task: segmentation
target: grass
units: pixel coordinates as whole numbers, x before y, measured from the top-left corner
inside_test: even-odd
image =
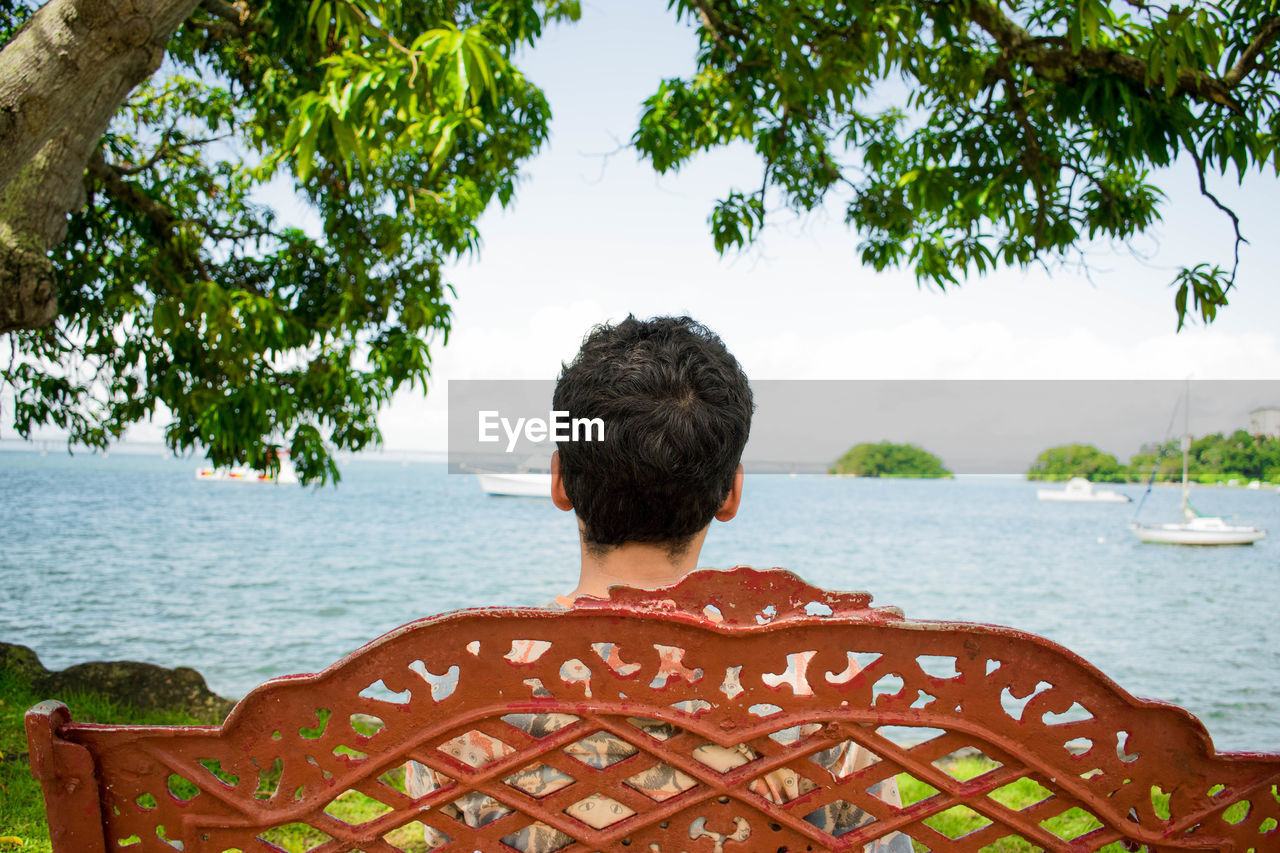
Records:
[[[20,674],[0,667],[0,853],[51,853],[42,795],[28,768],[23,716],[27,708],[48,697],[36,694]],[[79,694],[57,697],[70,707],[76,721],[145,725],[195,724],[200,721],[180,712],[143,712],[97,695]],[[389,810],[385,805],[358,792],[348,790],[327,809],[330,815],[352,825],[362,824]],[[270,829],[261,838],[291,853],[303,853],[329,838],[306,824],[291,824]],[[925,823],[948,837],[957,838],[986,825],[987,819],[965,806],[955,806],[928,819]],[[1033,780],[1024,777],[991,793],[992,799],[1013,810],[1025,809],[1051,794]],[[1100,826],[1096,819],[1082,810],[1072,809],[1044,824],[1046,829],[1066,839],[1076,838]],[[999,766],[981,756],[959,758],[945,765],[945,770],[960,780],[971,779]],[[387,839],[408,853],[426,853],[422,825],[415,822],[396,829]],[[905,774],[897,777],[903,805],[910,805],[937,794],[936,789]],[[999,853],[1027,853],[1041,849],[1017,836],[1007,837],[984,849]],[[279,781],[278,773],[260,778],[260,795],[269,796]],[[1168,817],[1168,795],[1155,795],[1155,811],[1162,817]],[[1247,805],[1241,802],[1224,814],[1232,823],[1243,818]],[[383,780],[403,791],[403,772],[386,773]],[[1119,853],[1123,848],[1117,843],[1102,849],[1107,853]],[[191,796],[197,791],[193,785],[189,790],[175,790],[178,796]],[[328,720],[322,719],[316,736]],[[927,849],[917,842],[916,851]]]
[[[926,825],[950,838],[959,838],[990,823],[988,819],[966,806],[954,806],[925,820]],[[1032,779],[1021,778],[992,792],[990,798],[1015,811],[1031,806],[1053,794]],[[1101,825],[1093,816],[1079,809],[1072,809],[1044,824],[1046,829],[1066,839],[1073,839]],[[972,779],[1000,766],[984,757],[972,756],[957,759],[945,766],[946,772],[962,781]],[[899,791],[904,805],[910,805],[929,798],[939,792],[931,786],[905,774],[898,777]],[[995,853],[1028,853],[1042,849],[1018,836],[1008,836],[985,848]],[[1123,851],[1119,844],[1103,848],[1108,853]],[[929,849],[918,842],[913,842],[917,852]]]
[[[987,818],[966,806],[955,806],[924,820],[925,824],[954,840],[991,823]],[[1032,779],[1023,777],[992,791],[988,797],[1014,811],[1025,809],[1053,795],[1050,791]],[[1044,828],[1063,839],[1071,840],[1088,833],[1102,825],[1094,816],[1078,808],[1073,808],[1041,823]],[[945,765],[945,771],[961,781],[972,779],[1001,766],[981,756],[957,758]],[[939,793],[934,787],[901,773],[898,778],[899,791],[904,805],[911,805]],[[1031,853],[1043,849],[1017,836],[1008,836],[982,848],[993,853]],[[1157,815],[1165,820],[1169,817],[1169,794],[1153,791],[1153,807]],[[1224,819],[1234,824],[1246,816],[1249,806],[1241,801],[1224,811]],[[1124,853],[1125,849],[1119,842],[1101,848],[1101,853]],[[914,850],[920,853],[929,849],[913,839]]]
[[[30,774],[23,718],[28,708],[49,697],[35,692],[29,681],[17,672],[0,666],[0,853],[52,853],[41,790]],[[136,725],[190,725],[204,722],[180,712],[145,712],[94,694],[70,694],[56,697],[70,708],[75,721]],[[358,792],[348,791],[336,800],[329,814],[351,824],[361,824],[387,811],[386,806]],[[264,839],[288,851],[305,851],[326,840],[327,836],[304,824],[293,824],[274,828],[263,834]],[[388,838],[407,853],[426,853],[423,825],[414,822],[396,829]],[[180,777],[171,782],[176,795],[187,799],[199,792],[195,786]],[[266,795],[279,781],[278,767],[275,777],[268,775],[260,781],[260,791]],[[403,771],[387,774],[387,781],[403,791]],[[220,769],[209,767],[217,776]]]
[[[0,667],[0,852],[52,853],[40,785],[30,775],[23,717],[28,707],[51,697],[37,694],[29,682],[16,672]],[[146,725],[167,725],[194,724],[198,721],[186,714],[178,712],[143,712],[95,694],[70,694],[56,697],[69,706],[76,721]]]

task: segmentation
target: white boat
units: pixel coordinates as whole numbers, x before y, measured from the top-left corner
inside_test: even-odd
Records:
[[[1135,523],[1129,526],[1142,542],[1162,544],[1199,545],[1240,545],[1251,544],[1265,537],[1265,529],[1249,526],[1227,524],[1222,518],[1214,516],[1198,516],[1193,511],[1183,522],[1158,525],[1140,525]]]
[[[531,497],[550,498],[551,490],[551,473],[521,472],[504,473],[494,472],[477,472],[475,474],[482,489],[491,496]]]
[[[522,461],[512,469],[502,470],[491,470],[479,467],[467,467],[475,475],[483,491],[491,496],[551,498],[550,451],[540,450]]]
[[[1077,477],[1069,480],[1063,489],[1037,489],[1037,498],[1042,501],[1075,502],[1119,503],[1130,503],[1130,497],[1110,489],[1094,489],[1094,484],[1084,478]]]
[[[298,484],[299,480],[295,469],[287,451],[279,451],[280,467],[278,472],[274,475],[242,465],[214,467],[206,466],[196,469],[195,476],[197,480],[206,481],[249,483],[282,484],[287,485]]]
[[[1155,525],[1145,525],[1135,522],[1128,525],[1139,540],[1145,543],[1206,546],[1221,545],[1246,545],[1259,541],[1267,535],[1265,530],[1254,526],[1229,524],[1221,517],[1200,515],[1189,503],[1189,488],[1188,467],[1191,438],[1189,427],[1189,386],[1188,382],[1186,424],[1181,441],[1183,457],[1182,488],[1182,521]]]

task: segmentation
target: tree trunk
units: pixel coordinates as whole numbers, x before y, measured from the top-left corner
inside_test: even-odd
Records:
[[[0,52],[0,332],[49,325],[57,315],[56,289],[47,252],[65,236],[66,216],[84,204],[83,175],[91,153],[131,91],[158,68],[170,37],[197,6],[200,0],[49,0]]]

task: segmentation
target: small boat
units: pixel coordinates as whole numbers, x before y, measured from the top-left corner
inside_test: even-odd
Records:
[[[1194,509],[1189,502],[1189,452],[1192,440],[1189,428],[1189,386],[1188,382],[1184,432],[1181,441],[1183,459],[1181,507],[1184,520],[1179,522],[1151,525],[1145,525],[1135,522],[1128,525],[1139,540],[1146,543],[1207,546],[1218,545],[1246,545],[1259,541],[1267,535],[1265,530],[1254,526],[1229,524],[1221,517],[1203,515]],[[1156,474],[1153,470],[1148,486],[1148,494]]]
[[[490,470],[482,468],[471,468],[484,492],[490,496],[551,498],[550,453],[536,453],[522,462],[512,470]]]
[[[265,471],[261,471],[242,465],[213,467],[206,466],[196,469],[195,478],[201,481],[278,484],[289,485],[299,483],[298,476],[287,451],[279,451],[280,468],[275,475]]]
[[[1130,497],[1110,489],[1094,490],[1094,484],[1084,478],[1076,477],[1069,480],[1064,489],[1037,489],[1037,498],[1042,501],[1075,502],[1119,503],[1127,503],[1131,501]]]
[[[551,473],[512,472],[514,473],[484,472],[476,471],[475,474],[482,489],[491,496],[531,497],[549,498],[551,493]]]

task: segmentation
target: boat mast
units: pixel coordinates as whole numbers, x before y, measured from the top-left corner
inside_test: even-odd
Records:
[[[1186,382],[1184,421],[1184,433],[1181,440],[1181,446],[1183,454],[1182,489],[1182,509],[1184,521],[1192,516],[1189,504],[1188,464],[1191,439],[1189,424],[1190,394],[1190,382],[1189,377]]]

